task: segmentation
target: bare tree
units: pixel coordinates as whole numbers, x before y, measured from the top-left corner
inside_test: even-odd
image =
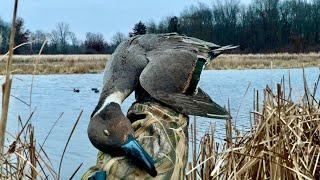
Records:
[[[312,21],[313,26],[314,38],[315,43],[320,43],[320,0],[312,0],[313,5],[312,6],[312,12],[311,10],[312,15],[312,19],[313,23]]]
[[[204,40],[211,41],[212,41],[213,37],[213,18],[212,11],[206,4],[200,3],[196,6],[189,6],[191,7],[185,9],[181,14],[179,18],[179,28],[181,32],[181,33],[199,38]]]
[[[32,41],[34,41],[31,47],[31,53],[35,53],[39,52],[40,49],[42,45],[47,38],[47,34],[44,32],[40,30],[36,30],[38,31],[33,32],[30,34],[30,38],[28,38]]]
[[[160,33],[166,33],[168,32],[168,28],[170,19],[170,17],[165,17],[167,18],[163,18],[159,23],[157,32]]]
[[[146,26],[147,26],[147,33],[157,33],[157,27],[154,21],[149,21]]]
[[[112,46],[116,46],[115,47],[119,45],[122,41],[126,40],[128,38],[125,36],[126,35],[120,32],[116,32],[118,33],[114,33],[116,34],[111,38]]]
[[[216,36],[214,40],[222,44],[230,43],[237,44],[237,39],[235,38],[239,37],[236,34],[238,26],[238,20],[240,10],[239,5],[239,0],[227,0],[222,2],[217,0],[214,3],[213,8],[213,12],[214,34],[218,34],[220,35]]]
[[[67,42],[71,41],[72,33],[70,29],[70,28],[69,24],[63,23],[65,22],[61,22],[57,24],[56,29],[52,31],[50,38],[51,38],[51,43],[55,45],[56,45],[57,51],[61,53],[65,53],[67,52],[67,48],[69,43]]]
[[[30,36],[30,40],[35,42],[35,44],[42,44],[44,40],[45,42],[46,38],[46,33],[40,30],[36,30],[36,31],[31,33]]]
[[[6,53],[8,51],[9,43],[10,27],[9,23],[6,22],[1,19],[1,16],[0,19],[0,31],[2,35],[1,38],[2,36],[2,43],[0,47],[0,52],[2,53]]]
[[[100,53],[104,53],[107,46],[108,46],[104,39],[103,35],[100,33],[94,33],[88,32],[86,35],[86,39],[84,43],[85,44],[86,52],[86,53],[93,54]]]

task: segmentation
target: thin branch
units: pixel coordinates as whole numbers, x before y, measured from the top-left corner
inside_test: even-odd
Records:
[[[59,165],[58,175],[58,179],[60,179],[60,175],[62,164],[62,163],[64,156],[65,153],[68,145],[70,141],[76,127],[82,115],[83,111],[84,110],[82,110],[79,115],[72,129],[67,141],[62,154]]]
[[[69,179],[70,180],[74,179],[73,178],[79,170],[83,164],[83,161],[77,168],[75,171]]]
[[[44,40],[44,41],[39,52],[37,57],[35,59],[33,65],[34,63],[34,70],[33,72],[31,85],[30,90],[29,101],[30,107],[31,109],[32,101],[32,97],[33,87],[35,74],[36,70],[40,57],[41,54],[47,42],[47,40]]]
[[[30,104],[29,104],[23,100],[13,95],[9,95],[19,101],[27,106],[30,106]]]

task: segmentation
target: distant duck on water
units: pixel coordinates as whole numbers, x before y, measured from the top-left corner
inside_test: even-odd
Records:
[[[195,115],[205,117],[224,118],[228,117],[228,112],[216,103],[202,90],[198,86],[201,73],[205,65],[223,52],[223,51],[236,48],[235,46],[221,46],[194,38],[176,34],[171,32],[170,34],[149,34],[132,37],[119,45],[109,60],[105,70],[104,77],[103,86],[98,104],[92,114],[88,129],[88,135],[91,142],[96,148],[105,153],[113,155],[124,155],[131,159],[133,163],[143,169],[154,177],[157,175],[153,160],[145,151],[134,137],[134,132],[132,128],[130,120],[122,113],[120,106],[125,99],[135,90],[137,100],[142,99],[145,94],[182,114],[189,115]]]
[[[74,87],[73,92],[78,93],[81,91],[77,88],[75,88]]]
[[[91,88],[92,91],[96,93],[97,93],[101,92],[96,88]]]

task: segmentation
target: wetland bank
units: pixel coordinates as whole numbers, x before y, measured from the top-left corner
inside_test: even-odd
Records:
[[[106,62],[110,57],[110,55],[39,55],[41,56],[33,55],[15,55],[12,66],[14,74],[30,74],[34,73],[34,63],[36,59],[38,63],[35,74],[69,74],[98,73],[102,72],[105,66]],[[207,66],[207,70],[217,70],[240,69],[268,69],[273,68],[277,69],[316,67],[320,67],[320,53],[304,53],[300,54],[278,53],[273,54],[224,54],[216,58],[212,63]],[[5,69],[5,61],[4,57],[0,57],[0,73],[4,73]]]

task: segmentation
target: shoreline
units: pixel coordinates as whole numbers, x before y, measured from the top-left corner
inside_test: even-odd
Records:
[[[104,69],[106,61],[111,55],[104,54],[106,55],[39,55],[15,55],[12,63],[13,74],[78,74],[93,73],[91,74],[101,73]],[[211,63],[207,65],[206,70],[235,70],[258,69],[291,69],[295,68],[320,67],[320,53],[291,54],[287,53],[278,53],[276,54],[225,54],[218,57]],[[1,57],[0,60],[0,73],[4,75],[5,69],[5,58]]]

